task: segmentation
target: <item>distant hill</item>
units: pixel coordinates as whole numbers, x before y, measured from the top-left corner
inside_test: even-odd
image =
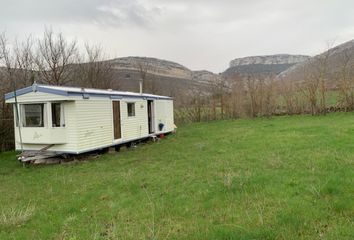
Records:
[[[217,75],[211,72],[205,70],[197,71],[193,71],[180,64],[174,62],[155,58],[141,57],[124,57],[110,60],[109,61],[112,65],[114,72],[114,78],[117,82],[120,89],[131,91],[138,91],[138,81],[141,77],[140,70],[141,66],[147,73],[147,78],[150,83],[155,85],[159,93],[164,93],[172,96],[177,91],[189,91],[192,89],[208,90],[210,84]]]
[[[112,68],[113,80],[111,88],[127,91],[139,91],[139,81],[141,78],[141,71],[146,72],[146,82],[153,87],[143,89],[146,91],[144,92],[174,96],[179,92],[186,92],[195,90],[207,92],[210,90],[210,85],[218,75],[206,70],[193,71],[182,65],[171,61],[154,58],[144,57],[123,57],[104,61],[111,64]],[[4,68],[0,67],[0,80],[5,80]],[[70,67],[73,71],[77,71],[78,64],[71,64]],[[76,86],[77,83],[73,82],[67,84]],[[41,82],[41,79],[37,79],[38,82]]]
[[[117,58],[109,61],[112,63],[115,70],[129,71],[133,71],[138,70],[139,64],[143,64],[143,67],[151,74],[168,77],[190,79],[192,76],[192,71],[185,67],[180,64],[171,61],[163,60],[155,58],[141,57],[124,57],[120,58]]]
[[[301,55],[280,54],[276,55],[253,56],[235,59],[230,62],[230,67],[222,74],[227,77],[231,77],[236,74],[239,75],[260,74],[262,75],[266,74],[267,75],[278,74],[284,71],[298,63],[305,61],[310,58],[309,56]]]
[[[277,77],[278,79],[282,79],[286,81],[302,81],[304,78],[304,74],[315,74],[317,62],[326,59],[326,71],[330,86],[336,87],[337,83],[337,79],[338,73],[342,70],[343,64],[348,59],[348,64],[347,68],[352,71],[354,71],[354,39],[334,47],[320,54],[310,58],[303,62],[297,64],[280,73]]]

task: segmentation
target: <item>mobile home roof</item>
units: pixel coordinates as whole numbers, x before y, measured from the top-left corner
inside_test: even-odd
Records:
[[[143,93],[143,94],[131,92],[122,91],[106,90],[99,89],[83,88],[75,87],[53,86],[37,84],[33,84],[33,85],[22,89],[16,90],[16,95],[19,96],[32,92],[41,92],[59,95],[66,96],[83,96],[83,98],[89,98],[90,96],[97,97],[104,97],[108,98],[117,99],[125,97],[133,98],[156,99],[172,99],[171,97],[156,95]],[[15,96],[14,91],[9,93],[5,94],[5,100],[9,100]]]

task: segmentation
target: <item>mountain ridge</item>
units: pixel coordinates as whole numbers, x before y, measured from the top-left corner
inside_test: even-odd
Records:
[[[228,78],[232,78],[237,75],[277,75],[298,63],[305,61],[310,58],[310,56],[304,55],[280,54],[276,54],[272,55],[267,55],[251,56],[239,58],[234,59],[230,61],[229,66],[222,74]]]
[[[326,70],[330,77],[332,82],[331,85],[334,86],[337,84],[333,80],[337,77],[334,75],[340,71],[343,64],[343,61],[347,59],[349,62],[349,66],[354,65],[354,39],[348,41],[327,50],[319,54],[314,56],[303,62],[297,64],[278,74],[276,79],[282,79],[286,81],[299,81],[303,80],[304,76],[304,70],[309,74],[313,73],[314,69],[316,66],[316,62],[321,61],[326,61]]]
[[[193,89],[203,89],[207,91],[220,77],[231,79],[236,75],[245,76],[254,74],[257,75],[270,76],[295,81],[304,78],[299,74],[305,66],[311,69],[311,64],[314,60],[328,51],[312,57],[305,55],[279,54],[269,55],[249,56],[240,58],[236,58],[230,61],[229,66],[224,72],[216,73],[206,70],[192,70],[179,63],[173,61],[151,57],[131,56],[116,58],[104,61],[112,64],[113,76],[113,83],[111,87],[129,91],[137,91],[138,87],[138,81],[141,77],[141,71],[145,71],[147,80],[155,88],[161,89],[157,93],[162,93],[167,92],[167,94],[177,91],[189,91]],[[333,72],[337,71],[342,53],[347,51],[351,54],[354,54],[354,40],[349,41],[334,47],[328,50],[329,58],[329,69]],[[0,68],[0,73],[4,70]]]
[[[304,55],[281,54],[275,54],[271,55],[264,55],[250,56],[239,58],[237,58],[233,60],[231,60],[229,65],[230,67],[234,67],[242,65],[265,64],[263,65],[282,64],[295,64],[306,60],[311,57],[310,56]]]

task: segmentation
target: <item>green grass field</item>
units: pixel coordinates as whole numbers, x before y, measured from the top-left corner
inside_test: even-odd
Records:
[[[90,161],[67,165],[22,167],[15,159],[15,153],[0,153],[0,239],[354,239],[354,113],[339,113],[323,117],[299,116],[249,120],[223,121],[185,125],[178,129],[178,133],[156,143],[143,144],[132,150],[123,149],[120,153],[110,153]]]

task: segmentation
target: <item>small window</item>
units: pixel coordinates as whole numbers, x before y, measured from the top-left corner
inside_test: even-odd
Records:
[[[132,117],[135,116],[135,103],[127,103],[128,117]]]
[[[62,116],[62,112],[61,103],[53,103],[51,104],[52,114],[52,127],[61,127],[62,119],[61,114]]]
[[[23,127],[44,127],[44,104],[24,104],[26,105],[22,105],[21,111],[22,119],[22,123]]]

